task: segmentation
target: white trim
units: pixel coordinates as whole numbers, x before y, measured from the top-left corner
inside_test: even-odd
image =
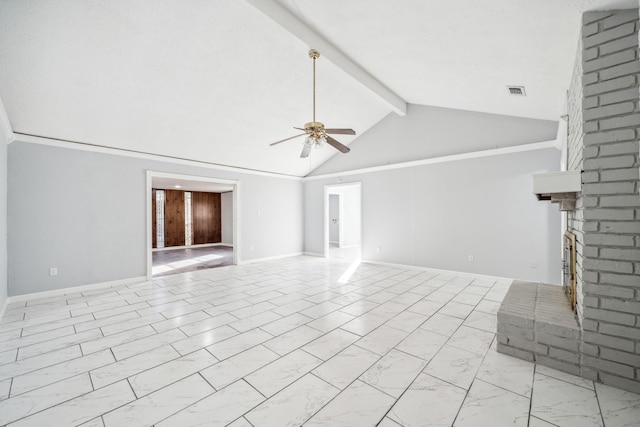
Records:
[[[479,151],[438,157],[419,160],[365,168],[314,176],[307,176],[303,178],[303,182],[315,180],[371,173],[396,169],[415,167],[419,166],[472,159],[524,152],[552,148],[560,149],[558,141],[554,140],[541,142]]]
[[[339,245],[339,241],[331,241],[328,243],[333,244]]]
[[[5,306],[6,306],[10,303],[26,301],[37,299],[52,297],[98,289],[109,288],[127,284],[139,283],[147,281],[143,275],[139,277],[136,277],[92,284],[69,287],[54,290],[31,293],[8,297]]]
[[[169,156],[160,155],[130,151],[123,149],[87,144],[76,142],[58,140],[37,136],[17,134],[15,139],[18,141],[62,148],[116,155],[125,157],[136,158],[197,167],[209,169],[254,175],[263,176],[300,181],[302,177],[257,170],[247,169],[232,166],[213,164],[194,160],[182,159]]]
[[[286,258],[294,257],[304,255],[306,255],[306,253],[300,252],[295,252],[297,253],[293,253],[273,256],[258,258],[246,260],[240,262],[239,265],[243,265],[256,263],[275,260]]]
[[[210,243],[206,244],[200,244],[185,246],[175,246],[159,248],[152,248],[152,252],[159,252],[171,250],[184,249],[200,248],[207,247],[226,246],[233,247],[233,244],[221,243]]]
[[[321,35],[275,0],[246,0],[253,6],[293,35],[314,49],[318,50],[322,56],[328,59],[384,102],[396,113],[402,116],[406,115],[407,107],[407,102],[383,84],[366,70],[343,53]]]
[[[487,275],[472,273],[448,270],[425,267],[405,264],[391,263],[379,261],[369,260],[363,260],[360,262],[366,263],[387,266],[399,268],[403,268],[423,271],[430,272],[437,274],[447,274],[465,277],[469,277],[482,278],[493,280],[505,280],[512,281],[517,279],[504,277]]]
[[[324,258],[324,255],[320,253],[310,252],[303,252],[304,257],[305,256],[320,257]]]
[[[152,181],[154,177],[207,182],[229,185],[233,187],[232,193],[233,197],[233,214],[232,218],[233,224],[233,259],[232,263],[237,266],[240,262],[240,220],[241,216],[240,207],[240,180],[235,180],[189,175],[148,170],[146,172],[146,213],[147,237],[146,241],[147,255],[147,267],[146,280],[152,280],[152,254],[153,250],[152,245],[152,203],[151,199],[152,189]],[[176,249],[181,247],[170,247]]]

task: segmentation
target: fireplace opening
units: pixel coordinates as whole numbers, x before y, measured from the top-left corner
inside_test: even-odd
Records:
[[[573,312],[576,313],[576,304],[577,300],[576,289],[576,238],[575,234],[565,231],[563,238],[562,282],[565,292],[569,299]]]

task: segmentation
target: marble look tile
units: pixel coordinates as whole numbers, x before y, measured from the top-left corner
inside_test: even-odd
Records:
[[[486,382],[526,397],[531,397],[532,384],[533,382],[534,364],[520,359],[501,354],[494,350],[490,350],[486,355],[479,369],[476,377]]]
[[[455,293],[445,292],[444,290],[440,289],[438,290],[433,292],[427,295],[424,299],[428,301],[432,301],[442,303],[446,303],[456,296],[456,294]]]
[[[424,360],[396,350],[392,350],[361,375],[360,379],[372,386],[394,397],[398,398],[413,381],[427,363]]]
[[[53,330],[62,327],[72,325],[76,328],[79,324],[90,321],[95,320],[91,314],[87,314],[85,315],[76,317],[66,318],[59,320],[45,323],[28,327],[22,329],[22,336],[24,337],[39,333]],[[12,332],[16,332],[15,330]],[[17,332],[19,333],[19,329]]]
[[[229,322],[229,326],[235,329],[240,332],[245,332],[250,330],[261,326],[279,319],[283,317],[271,311],[266,311],[234,322],[230,323]]]
[[[174,329],[139,339],[133,342],[123,344],[110,348],[117,360],[122,360],[158,347],[178,341],[186,337],[186,335],[178,329]]]
[[[378,425],[377,423],[377,427],[404,427],[402,426],[391,419],[387,417],[385,417]]]
[[[369,312],[354,319],[343,325],[341,328],[348,331],[359,335],[364,336],[378,327],[387,321],[388,319],[384,317],[373,314]]]
[[[540,365],[536,365],[535,368],[536,373],[540,374],[567,382],[575,385],[594,390],[594,382],[585,378],[583,378],[567,373],[546,366]]]
[[[325,301],[325,302],[317,304],[301,311],[301,314],[316,319],[325,316],[325,315],[342,308],[344,308],[340,305],[329,301]]]
[[[476,311],[492,314],[497,314],[501,304],[498,302],[485,299],[482,299],[476,307],[475,310]]]
[[[214,307],[206,301],[201,301],[186,306],[175,308],[171,310],[167,310],[159,312],[166,318],[170,319],[181,316],[187,315],[187,314],[205,310]]]
[[[209,330],[218,328],[221,326],[227,325],[232,322],[237,322],[239,319],[229,314],[223,314],[213,317],[208,317],[200,321],[191,323],[180,328],[181,331],[190,336],[196,335]]]
[[[218,343],[208,346],[207,350],[220,360],[223,360],[264,342],[272,338],[272,335],[264,331],[256,329],[232,337]]]
[[[90,355],[73,359],[44,368],[22,375],[14,377],[11,388],[11,395],[12,397],[43,386],[51,384],[89,371],[92,369],[113,363],[115,361],[111,352],[107,349]]]
[[[465,426],[473,427],[485,425],[506,425],[520,427],[527,427],[528,423],[529,399],[522,396],[484,382],[480,380],[475,380],[461,408],[454,425],[462,427]]]
[[[299,300],[281,306],[272,310],[273,312],[282,316],[287,316],[292,314],[314,306],[315,304],[311,302],[303,300]]]
[[[323,360],[327,360],[335,355],[358,340],[360,336],[344,330],[342,329],[336,329],[318,338],[312,342],[302,347],[303,350]]]
[[[103,335],[107,336],[122,332],[131,330],[143,326],[150,325],[155,322],[159,322],[165,320],[165,319],[161,314],[157,313],[152,314],[147,316],[137,318],[106,326],[101,327]]]
[[[440,302],[425,300],[424,299],[409,307],[407,310],[413,312],[428,316],[432,316],[437,312],[443,307],[444,303]]]
[[[15,350],[11,350],[0,353],[0,373],[3,370],[2,365],[12,363],[10,362],[15,362],[17,358],[18,349],[13,349]]]
[[[610,426],[628,427],[637,426],[640,422],[640,395],[604,385],[596,382],[595,386],[597,395],[605,425]]]
[[[428,316],[408,311],[403,311],[403,312],[394,317],[386,322],[385,325],[408,333],[412,332],[425,322],[428,318]]]
[[[67,311],[50,313],[34,318],[25,318],[24,314],[17,314],[13,315],[10,313],[5,313],[0,324],[0,332],[4,332],[8,331],[47,323],[63,319],[67,319],[71,317],[70,313]]]
[[[559,427],[554,424],[550,423],[535,417],[531,416],[529,418],[529,427]]]
[[[171,416],[160,422],[155,424],[156,427],[185,426],[219,426],[221,427],[229,425],[230,422],[241,416],[265,400],[263,396],[245,382],[241,380],[236,382],[221,390],[216,392],[211,395]],[[243,425],[238,422],[230,425]]]
[[[242,417],[240,418],[239,418],[235,421],[227,425],[227,427],[254,427],[246,418]]]
[[[145,316],[154,313],[161,313],[167,311],[173,310],[177,308],[186,307],[190,305],[189,303],[183,300],[178,300],[180,301],[175,301],[165,304],[150,306],[145,303],[139,303],[142,304],[146,304],[147,308],[142,306],[136,309],[136,310],[140,316]],[[97,312],[93,314],[96,316]]]
[[[462,292],[458,294],[452,299],[453,302],[475,306],[482,300],[482,296],[471,293]]]
[[[463,325],[471,327],[493,333],[497,333],[497,316],[493,314],[478,312],[480,311],[473,311],[466,319],[463,324]]]
[[[92,320],[77,324],[76,323],[74,327],[77,333],[78,333],[98,328],[105,326],[119,323],[125,321],[141,317],[134,311],[130,311],[130,312],[102,318],[97,320]],[[81,317],[89,316],[94,317],[90,314]]]
[[[349,314],[353,316],[360,316],[374,308],[378,306],[378,304],[374,302],[362,300],[359,300],[344,307],[339,311]]]
[[[62,362],[83,356],[79,346],[75,345],[26,359],[0,365],[0,380],[9,378],[20,375]],[[13,351],[14,357],[17,352]]]
[[[195,352],[160,365],[128,378],[130,384],[138,398],[145,396],[167,385],[189,376],[216,363],[217,359],[204,349]]]
[[[594,391],[550,377],[536,373],[534,377],[534,383],[531,404],[531,415],[552,423],[567,426],[577,426],[581,427],[594,426],[602,426],[602,420],[599,410],[598,402]]]
[[[270,397],[286,387],[321,364],[321,360],[301,350],[297,350],[282,357],[247,376],[243,378],[265,396]]]
[[[263,345],[276,353],[280,355],[284,355],[310,342],[322,334],[322,332],[304,325],[303,325],[265,342]]]
[[[444,344],[448,338],[430,331],[418,328],[404,339],[401,343],[396,346],[397,349],[422,359],[427,362],[435,355]]]
[[[89,375],[85,373],[23,394],[4,400],[0,402],[0,425],[4,425],[56,405],[93,390],[90,381]]]
[[[5,341],[0,343],[0,352],[3,352],[19,348],[38,344],[50,340],[54,338],[63,337],[74,334],[76,333],[72,325],[49,331],[31,335],[26,337],[21,337],[14,339]]]
[[[3,380],[0,381],[0,401],[7,399],[9,396],[10,391],[12,382],[11,378]]]
[[[377,426],[389,409],[395,402],[393,398],[361,381],[357,380],[340,394],[325,406],[308,421],[304,425],[321,427],[329,426],[342,426],[346,427],[359,426],[363,427],[368,426]]]
[[[203,311],[195,311],[187,314],[176,316],[172,318],[151,324],[152,327],[158,332],[162,332],[179,327],[183,327],[202,320],[209,318],[210,316]]]
[[[142,353],[127,359],[98,368],[90,372],[91,377],[94,388],[98,389],[114,383],[177,358],[181,356],[170,344],[147,352]]]
[[[280,392],[267,400],[244,416],[255,426],[266,427],[296,427],[301,425],[336,395],[338,394],[339,390],[309,373]]]
[[[365,300],[375,302],[379,304],[382,304],[396,297],[397,295],[396,293],[390,292],[386,290],[381,291],[366,297]]]
[[[201,371],[200,374],[212,385],[219,390],[270,363],[278,359],[281,356],[261,345],[257,346],[229,358]]]
[[[102,336],[101,332],[98,330],[91,330],[86,332],[63,336],[58,338],[21,348],[18,351],[17,359],[19,360],[29,358],[56,350],[82,343],[96,338]]]
[[[72,426],[81,425],[84,427],[94,427],[104,426],[102,419],[98,417],[103,413],[110,411],[134,400],[135,396],[128,385],[126,381],[121,381],[107,387],[88,393],[23,419],[10,425],[24,427],[30,427],[51,425],[51,421],[55,419],[55,425],[64,426],[62,425]]]
[[[177,382],[110,412],[102,416],[106,427],[113,427],[140,425],[152,425],[174,414],[213,393],[214,389],[198,374],[194,374]]]
[[[484,356],[489,348],[496,334],[464,326],[460,326],[447,342],[447,344],[455,347],[472,351],[479,355]]]
[[[82,342],[81,347],[84,355],[88,354],[116,346],[125,343],[138,340],[145,337],[157,334],[151,326],[147,325],[128,331],[126,331],[105,337],[99,334],[100,338],[90,341]],[[94,332],[96,330],[92,330],[85,333]]]
[[[277,336],[303,325],[313,320],[312,318],[303,315],[298,313],[295,313],[288,316],[279,319],[264,325],[260,326],[261,329],[275,336]]]
[[[225,325],[212,330],[209,330],[201,333],[172,343],[172,345],[180,354],[185,355],[192,352],[209,346],[240,334],[234,329]]]
[[[439,311],[440,315],[441,314],[452,316],[464,319],[471,313],[474,307],[469,305],[459,303],[451,301],[444,305]]]
[[[425,373],[464,389],[468,390],[472,383],[483,358],[475,353],[453,347],[448,345],[444,345],[423,371]]]
[[[13,329],[15,330],[11,330],[1,333],[0,334],[0,343],[3,342],[16,339],[21,337],[22,330],[20,329]]]
[[[408,332],[406,332],[383,325],[382,325],[356,342],[358,346],[380,355],[384,355],[391,349],[394,347],[408,335]]]
[[[325,333],[330,331],[346,323],[355,318],[355,316],[345,313],[341,311],[335,311],[310,322],[306,325]]]
[[[380,359],[379,355],[359,347],[355,345],[351,345],[312,371],[314,374],[340,389],[344,389]]]
[[[130,305],[125,305],[121,307],[110,309],[103,310],[99,311],[93,311],[93,316],[97,319],[101,319],[106,317],[110,317],[114,315],[135,311],[137,311],[140,316],[144,316],[160,311],[155,307],[149,307],[149,304],[144,302]],[[96,309],[98,307],[91,307],[92,309]]]
[[[433,426],[451,426],[464,399],[466,392],[462,389],[425,374],[420,374],[416,380],[398,400],[387,415],[391,419],[404,427]]]

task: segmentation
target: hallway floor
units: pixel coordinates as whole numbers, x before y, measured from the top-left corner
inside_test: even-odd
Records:
[[[496,313],[511,281],[492,278],[301,256],[269,262],[219,268],[156,278],[145,282],[9,304],[0,325],[0,425],[23,426],[230,426],[234,427],[265,426],[437,426],[632,426],[640,421],[640,396],[496,353]]]
[[[233,263],[233,246],[208,246],[206,247],[201,247],[181,249],[168,249],[152,252],[152,276],[156,277],[181,273],[193,272],[200,270],[232,265]]]

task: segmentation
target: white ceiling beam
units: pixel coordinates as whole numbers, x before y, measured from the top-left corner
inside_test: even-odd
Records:
[[[2,101],[0,98],[0,133],[4,134],[7,144],[11,143],[15,140],[15,136],[12,129],[10,122],[5,109],[2,103]]]
[[[312,29],[308,25],[282,6],[275,0],[246,0],[252,5],[285,29],[314,49],[319,51],[325,57],[384,101],[396,113],[402,116],[406,115],[407,107],[407,102],[393,92],[363,68],[348,57],[326,39]]]

